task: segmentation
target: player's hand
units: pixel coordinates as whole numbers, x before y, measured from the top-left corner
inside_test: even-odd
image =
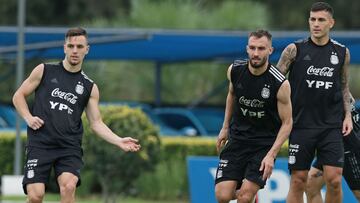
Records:
[[[36,116],[32,116],[26,119],[25,120],[27,124],[30,128],[34,130],[38,130],[40,128],[44,125],[44,121],[40,118]]]
[[[353,125],[351,115],[349,116],[345,116],[345,118],[343,122],[342,130],[343,136],[346,136],[350,134],[353,128]]]
[[[270,177],[272,173],[272,171],[274,167],[274,158],[270,155],[267,154],[264,158],[261,163],[261,165],[259,169],[259,171],[263,171],[263,175],[262,179],[265,181],[266,179],[270,178]]]
[[[141,146],[142,145],[138,144],[138,140],[130,137],[123,137],[125,138],[121,138],[118,144],[119,147],[126,152],[135,152],[139,150],[140,150]]]
[[[219,133],[216,144],[217,152],[219,153],[221,149],[225,144],[228,139],[228,134],[229,128],[222,128]]]

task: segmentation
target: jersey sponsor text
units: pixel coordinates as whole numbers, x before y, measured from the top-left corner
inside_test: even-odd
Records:
[[[52,91],[51,96],[60,98],[65,100],[71,103],[71,104],[75,104],[77,101],[78,97],[74,94],[69,92],[69,93],[61,91],[61,90],[58,89],[60,88],[56,88]]]
[[[334,68],[327,67],[317,68],[316,68],[312,65],[307,69],[307,74],[310,75],[322,76],[327,77],[331,77],[333,76],[333,72]]]
[[[73,113],[73,109],[72,109],[67,105],[62,103],[50,101],[51,109],[58,109],[60,111],[66,110],[68,114],[72,114]]]
[[[309,88],[315,88],[319,89],[320,88],[329,89],[333,86],[333,82],[325,81],[308,80],[307,80],[306,81],[307,83]]]

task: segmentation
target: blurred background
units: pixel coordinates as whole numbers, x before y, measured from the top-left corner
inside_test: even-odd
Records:
[[[217,155],[214,148],[215,138],[222,125],[227,87],[226,70],[235,58],[246,58],[245,46],[248,32],[260,28],[270,30],[274,36],[275,52],[271,59],[276,64],[280,53],[285,46],[295,40],[308,36],[308,9],[314,1],[307,0],[301,1],[259,0],[247,1],[241,0],[92,0],[27,0],[25,8],[25,42],[27,49],[22,77],[26,78],[36,65],[43,62],[63,60],[62,41],[67,28],[80,26],[88,29],[90,40],[90,53],[82,67],[90,78],[94,80],[100,89],[101,106],[127,106],[140,109],[158,129],[158,133],[163,147],[170,150],[175,145],[184,145],[185,152],[175,152],[184,162],[187,155]],[[18,1],[0,0],[0,96],[0,140],[3,134],[15,134],[16,114],[12,106],[11,99],[16,88],[18,79],[16,51],[18,27]],[[355,54],[359,45],[360,11],[360,1],[355,0],[341,1],[326,1],[334,7],[336,24],[333,30],[335,40],[345,43],[354,52],[350,69],[350,90],[356,99],[360,97],[360,74],[360,56]],[[141,187],[141,181],[135,182],[128,192],[120,192],[126,196],[176,202],[188,202],[190,198],[185,164],[180,167],[170,167],[174,170],[184,170],[172,174],[182,174],[169,183],[174,190],[159,186],[156,192]],[[11,156],[0,164],[0,175],[10,173],[14,170]],[[95,183],[78,193],[86,197],[93,193],[101,193],[101,184]],[[139,179],[150,181],[163,181],[153,171],[151,175]],[[155,166],[155,171],[167,171],[169,163],[162,166]],[[3,148],[4,153],[13,154],[13,148]],[[194,147],[204,147],[204,151],[192,151]],[[154,46],[148,42],[161,43]],[[26,125],[22,123],[20,128],[25,129]],[[33,98],[29,98],[30,105]]]

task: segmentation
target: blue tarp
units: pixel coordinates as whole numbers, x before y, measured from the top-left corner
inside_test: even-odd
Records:
[[[223,31],[201,31],[157,30],[131,29],[87,29],[89,34],[91,49],[86,59],[103,60],[138,60],[153,61],[162,63],[201,60],[232,60],[236,58],[247,58],[245,48],[247,41],[247,32]],[[50,59],[60,59],[64,56],[62,44],[67,28],[36,28],[26,28],[25,40],[26,46],[34,46],[27,50],[25,55],[27,59],[33,58]],[[5,59],[12,59],[16,57],[16,47],[17,31],[16,27],[0,27],[0,58]],[[332,38],[347,46],[351,52],[351,63],[360,64],[360,32],[332,32]],[[300,31],[298,32],[272,32],[273,36],[273,45],[275,50],[271,57],[271,61],[277,62],[283,49],[290,43],[296,40],[307,37],[308,32]],[[97,38],[102,38],[102,40],[96,42]]]

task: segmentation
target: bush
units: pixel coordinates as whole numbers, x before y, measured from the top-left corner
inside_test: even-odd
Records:
[[[136,153],[127,153],[121,150],[116,146],[110,145],[91,131],[87,119],[84,119],[84,127],[85,131],[84,136],[84,156],[86,168],[93,171],[95,176],[100,183],[105,202],[115,202],[120,192],[128,194],[135,180],[145,171],[152,171],[155,167],[159,159],[160,145],[160,140],[158,136],[158,129],[153,125],[148,117],[139,109],[133,109],[126,106],[107,106],[100,109],[103,116],[104,123],[116,134],[122,137],[129,136],[138,139],[142,147],[140,151]]]
[[[147,172],[142,174],[135,184],[136,191],[138,191],[138,196],[145,198],[164,200],[162,199],[188,199],[189,196],[188,191],[188,185],[186,157],[192,155],[212,156],[216,156],[215,142],[216,142],[214,138],[196,137],[162,137],[161,160],[153,172]]]
[[[141,175],[139,179],[135,182],[135,187],[138,192],[138,196],[146,198],[163,200],[164,199],[189,199],[188,179],[186,158],[189,156],[218,156],[216,149],[216,137],[161,137],[162,144],[161,153],[161,160],[153,172],[147,172]],[[280,150],[278,157],[287,157],[287,141]]]
[[[217,156],[216,147],[216,138],[212,137],[160,137],[161,145],[156,155],[158,164],[154,166],[155,170],[147,170],[142,171],[139,177],[133,183],[133,187],[129,187],[131,191],[127,189],[122,190],[118,189],[114,189],[117,193],[122,192],[130,192],[137,196],[152,199],[188,199],[189,195],[188,182],[186,163],[186,157],[191,155],[196,156]],[[126,179],[133,177],[121,175],[116,171],[123,169],[119,167],[110,165],[119,162],[119,156],[123,156],[122,167],[127,170],[136,170],[131,166],[133,157],[139,154],[125,154],[116,148],[93,135],[85,133],[84,142],[84,150],[85,168],[81,171],[82,185],[77,192],[82,195],[87,196],[92,193],[99,193],[101,189],[98,176],[102,173],[109,175],[113,175],[110,182],[121,182]],[[8,174],[12,174],[13,156],[13,150],[15,133],[4,135],[0,133],[0,173],[5,174],[4,171]],[[105,156],[97,162],[94,157],[97,156],[102,153],[101,148],[112,148],[114,153],[109,155]],[[285,143],[279,153],[279,157],[287,157],[287,143]],[[109,166],[107,170],[100,173],[92,167],[103,167]],[[98,155],[93,153],[95,149],[100,150]],[[92,142],[91,144],[96,146],[88,146],[86,142]],[[125,135],[134,136],[138,134],[133,133]],[[104,113],[104,120],[106,120],[108,115]],[[143,150],[147,147],[142,143]],[[97,142],[93,138],[98,140]],[[104,166],[98,166],[104,164]]]
[[[8,131],[10,132],[1,132],[0,135],[0,176],[5,175],[13,174],[14,166],[13,167],[14,161],[14,156],[15,136],[15,132],[16,131],[12,132]],[[23,153],[21,155],[25,154],[24,153],[24,148],[26,140],[25,132],[21,134],[22,142],[22,149],[21,147]],[[22,157],[23,160],[26,157]],[[21,164],[21,168],[23,168],[22,166]],[[23,164],[23,162],[20,163]]]

